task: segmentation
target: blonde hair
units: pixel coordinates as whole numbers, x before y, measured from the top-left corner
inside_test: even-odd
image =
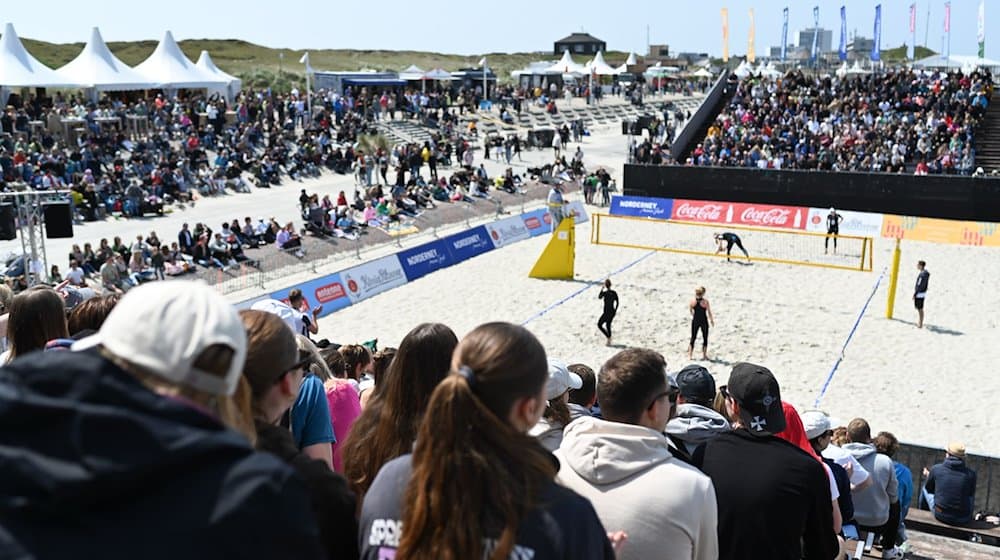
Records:
[[[301,351],[309,352],[310,359],[307,365],[308,371],[314,374],[324,382],[333,378],[333,375],[326,362],[313,342],[307,337],[301,334],[295,334],[297,348]]]
[[[695,293],[697,297],[702,297],[706,293],[706,289],[702,286],[695,288]]]

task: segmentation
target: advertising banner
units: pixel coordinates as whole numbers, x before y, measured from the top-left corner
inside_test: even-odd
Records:
[[[551,233],[551,216],[547,210],[543,209],[539,209],[522,214],[521,216],[527,229],[532,237]]]
[[[401,264],[397,255],[392,255],[356,266],[339,273],[351,302],[356,303],[385,291],[405,284],[407,280]]]
[[[574,223],[577,224],[588,222],[589,220],[586,209],[582,201],[574,201],[567,203],[564,209],[567,215],[574,215]]]
[[[484,226],[479,226],[469,230],[446,237],[444,241],[453,261],[455,264],[489,251],[495,248],[490,235]]]
[[[671,216],[673,220],[706,223],[731,224],[743,226],[792,229],[805,229],[809,208],[760,204],[735,203],[674,199]]]
[[[615,215],[639,217],[643,217],[666,220],[671,218],[674,201],[673,199],[641,197],[633,196],[616,195],[612,197],[609,213]]]
[[[348,296],[344,283],[339,272],[289,287],[270,294],[270,298],[287,302],[288,292],[295,287],[301,290],[309,308],[314,308],[319,305],[323,305],[323,310],[317,317],[322,317],[351,305],[352,301]]]
[[[525,225],[522,216],[516,215],[490,223],[485,226],[490,235],[495,247],[498,248],[523,240],[531,238],[531,234]]]
[[[445,242],[441,240],[436,240],[396,253],[408,281],[412,281],[442,268],[451,266],[454,262]]]
[[[881,235],[883,223],[883,214],[838,210],[837,211],[843,218],[840,224],[839,233],[843,235],[848,235],[868,237],[877,237]],[[827,233],[827,217],[830,213],[828,208],[810,208],[805,230],[812,232]]]
[[[1000,223],[958,221],[928,218],[891,215],[885,215],[882,231],[882,236],[888,238],[899,238],[907,240],[962,245],[1000,247]]]

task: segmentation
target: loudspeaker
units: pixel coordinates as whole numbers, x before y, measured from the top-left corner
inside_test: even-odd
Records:
[[[43,203],[43,209],[46,233],[46,238],[73,238],[73,226],[71,209],[68,202]]]
[[[11,204],[0,204],[0,240],[11,240],[16,239],[16,235],[17,229],[15,223],[15,215],[14,206]]]

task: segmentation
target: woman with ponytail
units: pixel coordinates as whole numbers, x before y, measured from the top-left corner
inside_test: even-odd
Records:
[[[373,482],[363,504],[360,527],[363,560],[393,557],[410,560],[509,559],[613,559],[614,551],[590,502],[553,481],[558,467],[553,456],[526,432],[537,423],[546,406],[545,391],[548,369],[545,352],[538,340],[523,327],[505,323],[489,323],[476,328],[460,342],[453,354],[450,373],[436,387],[424,414],[412,453],[386,463]]]

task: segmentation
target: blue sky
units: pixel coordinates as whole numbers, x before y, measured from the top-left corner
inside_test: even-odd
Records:
[[[793,43],[796,29],[812,26],[812,6],[819,4],[821,26],[834,30],[834,47],[839,33],[839,6],[847,5],[849,31],[871,37],[876,0],[809,1],[735,0],[658,0],[546,2],[519,0],[453,2],[416,2],[409,0],[290,2],[247,0],[238,3],[221,0],[170,0],[149,6],[129,0],[102,0],[95,2],[52,0],[39,4],[9,0],[0,13],[1,20],[12,22],[21,36],[57,42],[86,42],[90,27],[98,25],[107,41],[159,39],[167,28],[178,38],[238,38],[272,47],[419,50],[464,54],[550,50],[554,41],[581,28],[607,42],[610,49],[645,52],[647,23],[652,44],[669,44],[672,50],[721,53],[720,8],[728,7],[730,15],[730,53],[746,52],[749,8],[755,8],[757,53],[780,43],[782,7],[790,7],[789,38]],[[976,54],[978,0],[952,0],[952,54]],[[883,49],[909,42],[909,0],[883,0]],[[942,45],[944,1],[918,1],[917,43],[923,45],[928,6],[931,12],[927,46],[939,51]],[[987,57],[1000,58],[1000,1],[987,0]]]

